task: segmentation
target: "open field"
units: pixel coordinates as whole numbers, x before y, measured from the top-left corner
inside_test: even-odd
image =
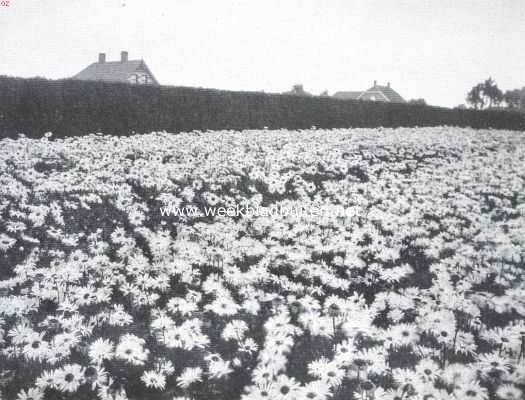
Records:
[[[0,144],[0,398],[39,399],[221,399],[225,400],[422,399],[521,399],[525,383],[525,132],[438,127],[434,128],[218,132],[173,134],[163,133],[118,137],[95,135],[65,139],[3,139]],[[224,215],[205,215],[211,207],[235,210]]]

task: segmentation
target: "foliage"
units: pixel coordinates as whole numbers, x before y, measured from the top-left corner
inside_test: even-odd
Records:
[[[481,109],[483,108],[485,104],[485,100],[483,94],[484,87],[483,83],[480,83],[476,85],[468,92],[466,100],[468,104],[470,104],[476,109]]]
[[[507,90],[504,95],[504,100],[509,108],[513,110],[520,110],[525,112],[525,86],[521,89]]]
[[[490,108],[494,106],[498,106],[503,99],[503,94],[493,79],[489,77],[483,84],[483,94],[485,98],[485,102],[488,106]]]
[[[466,101],[476,109],[481,109],[486,106],[489,108],[496,107],[503,101],[504,97],[503,92],[499,88],[493,79],[490,77],[483,82],[476,85],[468,92]]]
[[[521,92],[518,88],[513,90],[507,90],[504,95],[504,99],[510,109],[520,109]]]
[[[234,92],[178,87],[132,85],[126,84],[71,80],[54,81],[38,79],[21,79],[0,77],[0,137],[16,138],[19,132],[31,137],[41,137],[45,132],[52,131],[56,137],[75,136],[99,132],[116,135],[162,131],[176,132],[198,130],[285,128],[290,129],[322,128],[426,126],[446,125],[479,128],[489,128],[525,130],[525,116],[501,111],[483,111],[450,109],[426,106],[336,99],[322,96],[303,96],[270,94],[251,92]]]

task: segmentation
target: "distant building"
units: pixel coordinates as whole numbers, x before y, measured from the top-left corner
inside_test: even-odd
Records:
[[[335,98],[348,100],[349,99],[358,100],[377,101],[399,103],[406,103],[405,99],[399,95],[396,91],[391,88],[390,83],[387,83],[387,86],[377,85],[377,81],[374,81],[374,85],[370,88],[365,91],[341,91],[337,92],[332,96]]]
[[[356,100],[360,97],[363,92],[361,91],[339,91],[335,93],[334,92],[333,97],[340,99],[347,100]]]
[[[104,81],[111,82],[125,82],[133,84],[138,84],[157,85],[159,84],[144,61],[145,60],[128,60],[128,51],[122,51],[120,61],[115,61],[107,62],[105,53],[99,53],[98,62],[93,63],[73,77],[73,79],[84,80]]]
[[[290,95],[303,96],[310,97],[313,95],[312,94],[305,91],[302,84],[297,84],[292,87],[292,90],[291,90],[282,94]]]

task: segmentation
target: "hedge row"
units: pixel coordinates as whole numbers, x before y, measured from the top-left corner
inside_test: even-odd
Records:
[[[6,77],[0,77],[0,137],[15,137],[20,133],[33,137],[41,137],[43,133],[50,131],[57,137],[81,135],[96,132],[119,135],[165,130],[171,132],[198,130],[277,128],[301,129],[315,126],[319,128],[425,126],[447,125],[518,130],[525,130],[525,115],[503,111],[480,111],[412,105],[343,100],[326,97],[303,97],[252,92],[237,92],[179,87],[157,86],[139,86],[126,84],[71,80],[26,79]]]

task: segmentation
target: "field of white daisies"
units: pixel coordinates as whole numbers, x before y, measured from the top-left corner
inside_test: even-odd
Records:
[[[192,132],[180,134],[156,133],[126,137],[95,135],[63,139],[5,139],[0,141],[0,399],[55,399],[296,400],[523,399],[525,368],[525,132],[436,127],[430,128]],[[164,215],[160,209],[168,205],[202,210],[206,207],[344,207],[346,215]]]

